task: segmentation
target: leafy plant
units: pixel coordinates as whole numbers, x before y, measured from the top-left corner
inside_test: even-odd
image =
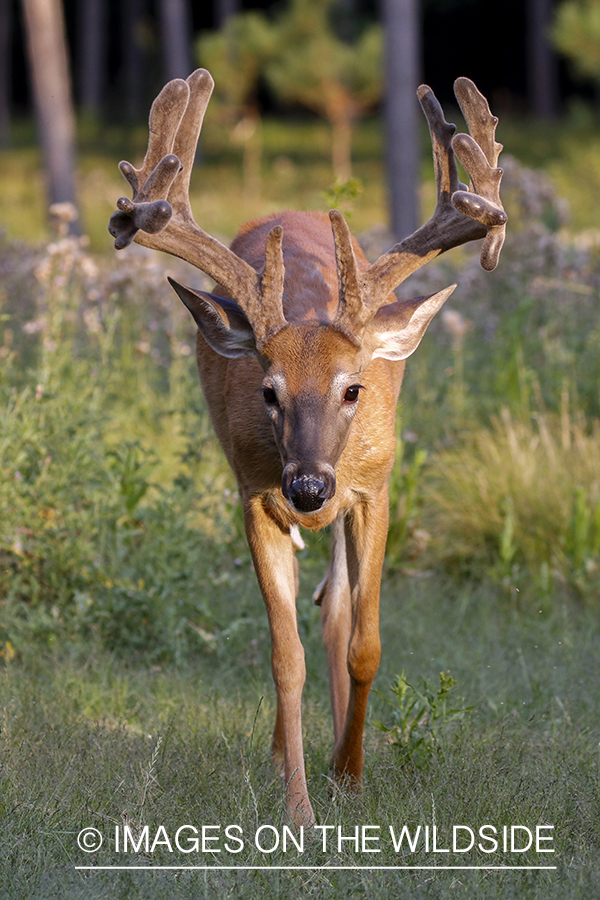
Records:
[[[352,217],[352,206],[355,200],[362,194],[364,187],[361,179],[354,177],[344,182],[337,178],[332,186],[324,192],[325,199],[328,207],[338,209],[343,212],[346,218]]]
[[[386,722],[378,721],[374,723],[376,728],[388,735],[388,742],[397,749],[403,760],[409,760],[418,766],[426,765],[439,745],[439,737],[442,731],[455,721],[463,719],[465,713],[473,709],[473,706],[454,708],[448,706],[448,695],[456,687],[456,682],[449,672],[441,672],[439,688],[423,677],[420,689],[414,686],[406,679],[404,669],[401,675],[397,676],[390,686],[391,698],[377,691],[391,709],[391,716]]]
[[[110,466],[117,481],[119,492],[124,504],[126,515],[132,520],[135,511],[141,501],[147,493],[150,486],[148,477],[158,464],[155,454],[142,451],[139,442],[129,442],[122,446],[108,451]]]

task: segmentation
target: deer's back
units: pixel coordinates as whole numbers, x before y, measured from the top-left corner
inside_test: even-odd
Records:
[[[334,244],[329,216],[314,212],[284,211],[261,219],[250,221],[243,226],[231,245],[231,249],[250,264],[259,273],[264,267],[266,238],[273,227],[280,224],[283,228],[283,250],[285,269],[283,304],[285,317],[292,324],[308,319],[316,319],[322,322],[331,321],[336,313],[338,301],[338,285]],[[369,264],[358,244],[354,241],[354,249],[361,268],[367,269]]]

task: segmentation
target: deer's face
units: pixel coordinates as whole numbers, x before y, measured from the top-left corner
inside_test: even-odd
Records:
[[[270,420],[283,465],[282,490],[285,497],[294,509],[304,514],[318,511],[334,496],[336,488],[336,465],[346,445],[352,423],[360,403],[361,373],[364,368],[364,353],[333,327],[314,324],[288,326],[272,338],[263,350],[261,361],[265,370],[262,389],[266,413]]]
[[[428,297],[390,303],[382,307],[353,334],[335,325],[312,322],[279,325],[272,336],[258,341],[251,324],[235,302],[207,293],[192,290],[169,280],[193,316],[205,340],[219,354],[231,359],[249,355],[257,358],[264,372],[262,388],[266,414],[270,420],[283,465],[282,492],[293,508],[304,514],[316,513],[334,496],[336,487],[335,469],[348,440],[353,420],[360,406],[361,377],[371,360],[378,357],[394,361],[404,360],[416,349],[432,317],[453,290],[453,286]]]

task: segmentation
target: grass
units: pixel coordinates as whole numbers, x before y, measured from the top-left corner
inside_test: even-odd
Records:
[[[555,421],[543,414],[524,422],[513,419],[507,410],[487,428],[472,433],[472,445],[440,452],[437,456],[430,499],[438,556],[446,556],[449,564],[473,569],[475,556],[480,565],[493,567],[493,573],[509,587],[532,579],[536,586],[534,604],[550,591],[553,577],[566,582],[583,598],[596,598],[598,590],[596,567],[600,537],[599,487],[600,461],[596,423],[571,422],[565,401],[562,420]]]
[[[444,583],[394,579],[385,585],[383,601],[384,658],[377,684],[384,692],[401,658],[409,676],[436,678],[440,670],[452,669],[460,692],[475,709],[464,721],[440,734],[437,750],[427,765],[402,760],[371,723],[367,730],[366,790],[360,798],[338,792],[330,799],[327,763],[331,739],[317,622],[304,585],[300,606],[309,671],[304,705],[309,782],[320,823],[342,827],[344,836],[354,834],[355,825],[380,825],[380,855],[358,854],[348,841],[338,850],[336,830],[324,853],[321,841],[307,843],[303,853],[260,853],[252,843],[257,827],[268,824],[282,833],[285,823],[280,782],[267,760],[274,709],[266,652],[251,662],[206,654],[181,667],[156,667],[60,648],[50,657],[27,654],[5,666],[0,682],[3,824],[1,846],[3,897],[119,897],[250,896],[473,897],[581,897],[593,895],[599,876],[597,858],[598,746],[597,619],[571,607],[546,615],[501,608],[488,591],[465,586],[458,592]],[[554,855],[468,854],[394,853],[388,830],[435,823],[446,837],[450,825],[554,825]],[[557,864],[556,872],[349,872],[73,873],[73,864],[369,865],[494,864],[549,864]],[[114,827],[127,824],[135,836],[145,824],[153,836],[160,824],[171,837],[182,825],[240,825],[245,843],[242,853],[227,852],[221,831],[218,857],[170,852],[163,845],[148,853],[115,854]],[[90,857],[77,849],[76,834],[90,825],[106,836],[105,848]],[[386,712],[381,701],[374,701],[371,720]],[[260,600],[256,590],[252,602],[258,615]]]

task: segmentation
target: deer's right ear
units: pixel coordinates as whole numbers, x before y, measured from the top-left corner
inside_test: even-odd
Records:
[[[169,282],[193,317],[203,337],[212,349],[223,357],[234,358],[251,355],[258,356],[254,333],[248,320],[240,308],[234,301],[206,292],[193,290],[180,284],[169,277]]]

